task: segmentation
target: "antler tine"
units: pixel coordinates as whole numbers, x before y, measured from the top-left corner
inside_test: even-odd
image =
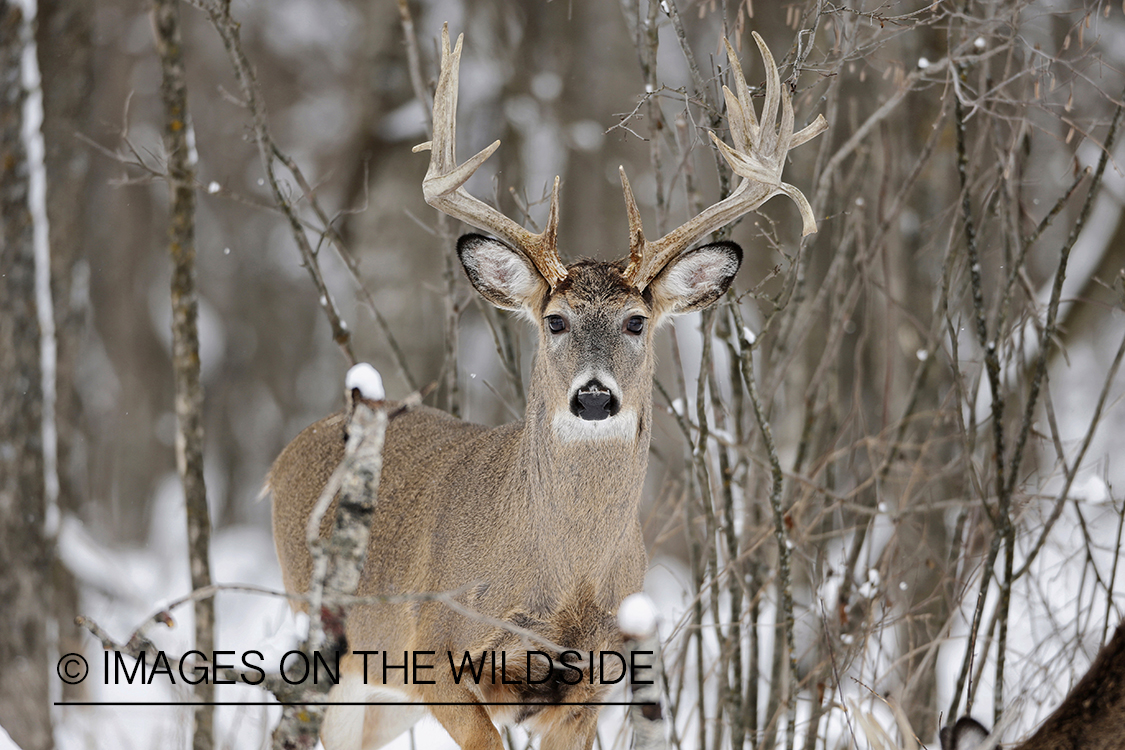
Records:
[[[526,255],[553,289],[566,277],[567,271],[557,254],[557,238],[559,191],[559,177],[555,178],[547,223],[543,231],[537,234],[531,232],[497,210],[475,198],[462,186],[500,145],[499,139],[459,166],[456,162],[456,113],[463,34],[459,36],[455,47],[451,50],[447,24],[442,29],[442,63],[433,108],[433,140],[414,147],[413,152],[431,151],[430,163],[422,184],[425,201],[443,213],[483,230],[490,232],[507,241]]]
[[[643,262],[645,246],[648,244],[644,237],[642,220],[623,166],[619,166],[619,172],[624,194],[629,224],[630,246],[630,262],[626,273],[627,279],[629,270],[638,267]]]
[[[766,94],[760,123],[756,117],[748,86],[730,42],[724,40],[734,79],[734,92],[725,86],[723,90],[733,148],[712,133],[711,138],[731,168],[743,180],[730,195],[656,241],[646,241],[638,211],[623,168],[621,174],[630,227],[630,261],[625,273],[626,279],[642,291],[669,262],[702,237],[757,208],[770,198],[780,193],[787,195],[796,203],[801,214],[804,235],[818,231],[810,204],[799,189],[782,181],[781,176],[788,152],[825,131],[828,126],[822,114],[800,131],[793,133],[794,116],[789,90],[782,86],[776,64],[767,46],[756,32],[752,32],[766,67]]]

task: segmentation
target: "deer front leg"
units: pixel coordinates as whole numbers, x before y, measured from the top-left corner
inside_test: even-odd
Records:
[[[431,713],[442,725],[462,750],[504,750],[501,737],[484,707],[468,702],[467,694],[458,694],[460,705],[450,706],[430,706]],[[450,700],[444,697],[439,700]]]
[[[541,741],[540,750],[592,750],[596,736],[597,722],[597,714],[594,713],[547,733]]]

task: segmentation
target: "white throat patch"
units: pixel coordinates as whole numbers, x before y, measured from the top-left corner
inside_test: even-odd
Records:
[[[636,439],[638,421],[636,412],[631,409],[623,409],[617,414],[602,420],[584,420],[566,411],[556,412],[552,420],[552,426],[559,441],[563,443],[570,443],[592,441],[632,441]]]

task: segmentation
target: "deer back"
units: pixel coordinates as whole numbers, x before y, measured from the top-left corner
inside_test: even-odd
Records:
[[[1087,672],[1075,685],[1061,704],[1028,739],[1016,746],[1016,750],[1119,750],[1125,747],[1125,622],[1119,625],[1112,638],[1103,648]],[[988,731],[971,717],[962,717],[954,726],[942,728],[942,750],[970,750],[983,744],[988,738]]]

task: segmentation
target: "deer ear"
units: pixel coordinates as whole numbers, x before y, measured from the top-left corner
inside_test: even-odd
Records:
[[[459,239],[457,251],[463,267],[474,288],[493,305],[506,310],[526,310],[547,291],[548,286],[532,262],[521,253],[503,242],[477,234],[466,234]]]
[[[726,292],[739,268],[742,260],[742,249],[734,242],[721,242],[703,246],[682,254],[670,262],[649,285],[653,297],[655,309],[662,315],[675,315],[703,309],[711,305]]]

